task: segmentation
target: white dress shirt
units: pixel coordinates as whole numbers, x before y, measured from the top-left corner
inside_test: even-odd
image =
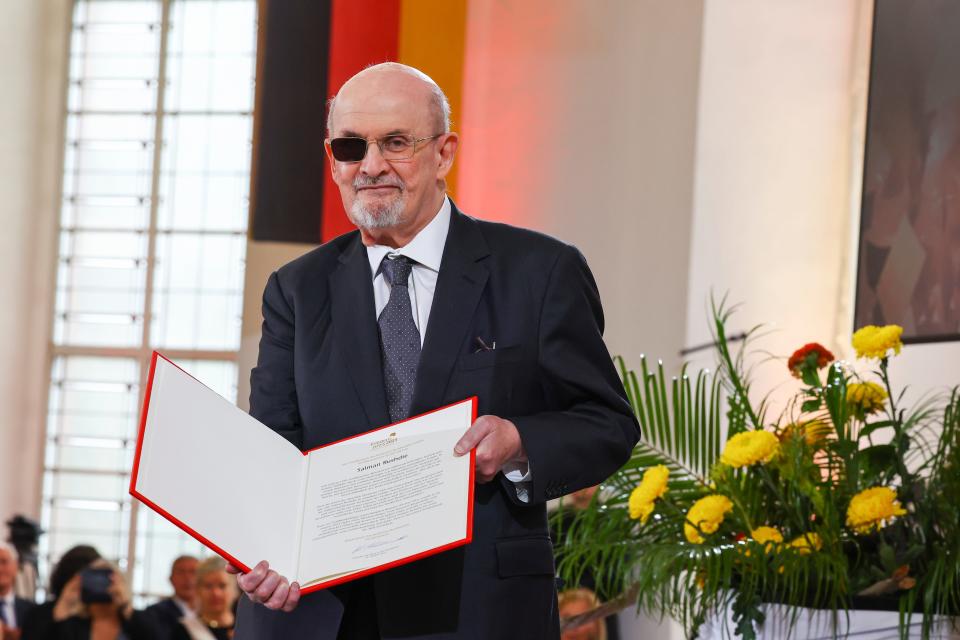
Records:
[[[180,610],[183,618],[196,618],[196,613],[190,605],[185,601],[175,596],[171,598],[174,603]]]
[[[405,256],[414,262],[408,285],[414,322],[419,332],[422,346],[425,336],[451,217],[451,203],[446,196],[437,215],[406,245],[396,249],[381,245],[366,246],[372,274],[376,314],[378,318],[389,300],[391,287],[380,271],[381,262],[386,257]],[[518,500],[529,502],[529,485],[532,477],[527,463],[507,462],[501,469],[509,480],[515,484]]]
[[[18,621],[16,620],[15,603],[15,594],[12,588],[5,597],[0,598],[0,608],[2,608],[7,627],[14,628],[18,628]]]

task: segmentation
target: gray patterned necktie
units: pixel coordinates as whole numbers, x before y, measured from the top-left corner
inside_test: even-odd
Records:
[[[408,287],[408,281],[412,268],[412,260],[403,256],[385,258],[381,264],[381,270],[386,280],[391,286],[389,299],[378,319],[380,334],[383,372],[386,394],[391,421],[395,422],[408,417],[413,397],[416,376],[421,350],[420,334],[413,318]]]

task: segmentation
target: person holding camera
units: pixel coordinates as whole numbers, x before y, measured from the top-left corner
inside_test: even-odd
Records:
[[[143,612],[134,610],[131,603],[131,594],[120,572],[106,560],[100,558],[68,581],[54,607],[51,634],[43,640],[154,640],[155,636],[150,625],[151,621]]]
[[[69,550],[55,570],[51,579],[51,588],[56,600],[36,609],[40,619],[27,622],[21,640],[155,640],[150,618],[142,612],[133,609],[129,590],[120,572],[91,547],[82,546]]]
[[[23,621],[22,640],[34,640],[46,638],[51,634],[54,623],[53,610],[68,581],[93,562],[101,557],[99,553],[94,547],[87,545],[77,545],[65,552],[51,572],[48,594],[50,599],[29,612]]]

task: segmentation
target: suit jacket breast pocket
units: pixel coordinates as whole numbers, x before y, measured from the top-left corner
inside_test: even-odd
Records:
[[[512,415],[513,409],[514,380],[523,352],[520,345],[514,345],[462,355],[457,363],[454,378],[454,383],[450,388],[452,397],[460,398],[474,395],[478,396],[478,414]]]
[[[498,365],[519,361],[522,354],[521,348],[518,344],[511,346],[504,346],[493,349],[480,351],[462,356],[457,367],[462,370],[470,370],[481,369]]]

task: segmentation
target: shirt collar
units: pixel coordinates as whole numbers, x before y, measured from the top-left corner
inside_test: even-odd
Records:
[[[0,596],[0,602],[4,602],[14,606],[16,594],[12,588],[5,596]]]
[[[181,599],[176,596],[173,596],[172,599],[175,604],[180,609],[183,614],[188,615],[192,614],[193,610],[191,606],[185,601]]]
[[[384,257],[389,254],[406,256],[420,265],[439,273],[440,265],[448,231],[451,214],[451,205],[448,197],[444,196],[443,202],[439,211],[429,223],[406,245],[397,249],[381,245],[372,245],[366,247],[373,277],[377,275],[380,265]]]

